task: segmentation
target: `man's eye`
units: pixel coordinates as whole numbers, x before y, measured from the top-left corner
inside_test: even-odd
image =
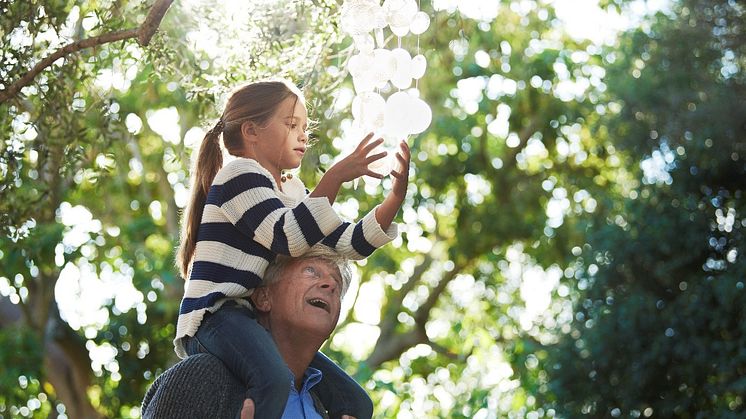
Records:
[[[303,271],[306,273],[313,275],[317,275],[316,269],[310,266],[306,266]]]

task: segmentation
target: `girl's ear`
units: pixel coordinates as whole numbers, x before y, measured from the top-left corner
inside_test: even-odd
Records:
[[[269,296],[269,291],[267,287],[260,287],[255,289],[251,296],[253,302],[257,310],[261,312],[269,312],[271,308],[271,304]]]
[[[241,124],[241,133],[243,138],[249,140],[254,139],[255,141],[257,134],[257,128],[255,123],[251,121],[248,121]]]

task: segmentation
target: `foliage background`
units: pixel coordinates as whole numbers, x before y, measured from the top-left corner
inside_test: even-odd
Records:
[[[744,6],[736,1],[680,0],[641,20],[613,42],[599,44],[570,37],[550,4],[540,1],[484,2],[479,14],[466,3],[422,2],[433,22],[418,44],[428,60],[428,72],[419,86],[434,113],[432,128],[409,142],[414,151],[411,185],[403,213],[403,237],[358,266],[359,281],[348,296],[348,312],[325,350],[369,388],[380,417],[743,417],[746,367],[744,316],[744,198],[746,119]],[[350,43],[338,30],[339,3],[319,1],[255,1],[241,13],[198,1],[173,3],[148,49],[128,40],[81,51],[55,63],[1,108],[0,208],[0,417],[139,417],[139,400],[154,377],[174,362],[171,341],[183,283],[173,267],[173,249],[178,239],[178,215],[185,202],[191,152],[220,110],[226,91],[242,81],[281,74],[304,85],[318,123],[316,147],[305,160],[301,176],[311,185],[344,145],[351,85],[343,70]],[[140,24],[149,2],[68,0],[39,2],[0,1],[2,88],[22,76],[36,61],[68,42]],[[353,218],[375,205],[389,183],[346,189],[338,200],[338,210]],[[630,14],[631,2],[611,0],[600,3],[608,10]],[[403,40],[408,50],[417,48],[412,36]]]

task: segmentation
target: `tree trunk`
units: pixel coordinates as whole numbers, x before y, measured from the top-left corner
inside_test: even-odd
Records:
[[[44,369],[46,376],[38,378],[48,381],[53,387],[56,394],[56,400],[65,404],[67,418],[97,419],[103,417],[93,406],[87,396],[87,391],[91,384],[91,372],[90,359],[83,340],[60,318],[56,310],[53,310],[54,314],[47,325],[44,349]],[[0,301],[0,328],[10,327],[25,321],[19,305],[11,303],[9,299],[3,297]],[[29,327],[27,323],[22,327]]]

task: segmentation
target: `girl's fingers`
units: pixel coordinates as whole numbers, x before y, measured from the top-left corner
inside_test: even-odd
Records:
[[[365,159],[365,163],[366,165],[381,159],[387,155],[387,152],[383,152],[373,155],[369,156]]]
[[[374,136],[374,132],[370,132],[365,136],[356,149],[359,150],[363,149],[364,148],[366,143]]]
[[[371,152],[374,148],[383,143],[384,139],[383,138],[379,138],[375,140],[362,147],[361,151],[366,155]]]
[[[381,174],[368,170],[365,174],[365,175],[378,179],[383,179],[384,176]]]
[[[407,159],[409,159],[411,155],[409,146],[408,145],[406,142],[401,142],[400,144],[400,148],[403,152]]]

